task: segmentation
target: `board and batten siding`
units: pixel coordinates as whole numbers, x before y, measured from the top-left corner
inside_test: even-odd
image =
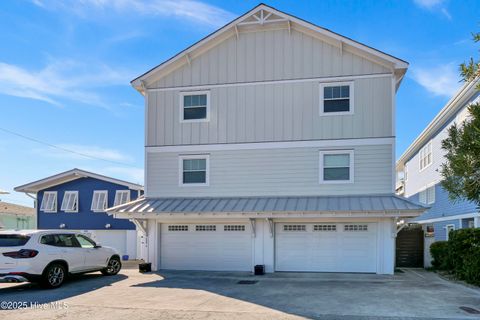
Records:
[[[244,196],[280,196],[337,195],[372,194],[391,193],[393,184],[392,177],[392,144],[386,145],[372,145],[322,149],[309,147],[301,148],[269,149],[237,150],[227,150],[197,153],[183,153],[147,151],[146,168],[148,173],[146,183],[146,197]],[[354,183],[336,184],[319,184],[319,150],[333,150],[331,149],[354,150]],[[186,154],[208,154],[210,166],[209,177],[209,186],[179,186],[179,156]]]
[[[320,82],[316,81],[307,82],[264,84],[224,87],[214,87],[210,89],[210,120],[206,122],[180,123],[180,90],[152,91],[148,92],[147,129],[147,146],[231,143],[274,141],[286,141],[353,138],[392,137],[392,77],[387,77],[354,79],[354,115],[337,115],[319,116],[319,102]]]
[[[277,29],[244,33],[240,33],[238,39],[234,34],[199,56],[191,58],[191,62],[175,70],[153,83],[148,83],[148,88],[159,88],[183,86],[276,80],[372,74],[379,73],[393,73],[391,69],[339,48],[309,34],[294,29],[290,32],[286,29]]]

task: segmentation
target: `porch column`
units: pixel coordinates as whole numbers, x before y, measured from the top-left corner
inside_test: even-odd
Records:
[[[476,228],[480,228],[480,218],[479,216],[475,216],[474,219],[474,227]]]

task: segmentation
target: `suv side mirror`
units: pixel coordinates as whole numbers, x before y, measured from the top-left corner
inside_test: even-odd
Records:
[[[95,244],[94,248],[97,248],[95,249],[100,248],[103,247],[98,243],[96,244]]]

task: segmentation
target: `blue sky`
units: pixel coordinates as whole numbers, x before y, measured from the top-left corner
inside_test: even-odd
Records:
[[[15,186],[76,167],[143,184],[144,134],[143,97],[130,87],[129,81],[154,66],[257,5],[257,1],[135,0],[84,0],[63,2],[50,0],[14,1],[0,1],[0,96],[0,189],[11,191],[9,195],[0,196],[2,200],[31,205],[31,199],[12,190]],[[354,1],[270,1],[265,3],[411,62],[410,67],[397,96],[397,157],[401,154],[459,87],[458,65],[471,56],[477,54],[477,49],[471,40],[471,32],[479,30],[480,1],[473,0],[457,1],[440,0]],[[69,153],[5,132],[2,128],[82,154]]]

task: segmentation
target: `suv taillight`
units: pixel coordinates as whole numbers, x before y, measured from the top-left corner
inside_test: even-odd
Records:
[[[31,258],[35,257],[38,253],[38,251],[29,249],[22,249],[18,251],[7,252],[3,253],[4,256],[16,259]]]

